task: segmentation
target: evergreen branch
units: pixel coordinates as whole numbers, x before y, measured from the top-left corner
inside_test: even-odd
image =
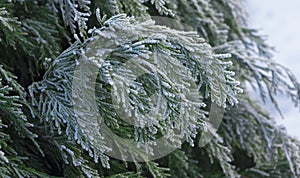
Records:
[[[283,129],[276,125],[274,121],[270,117],[248,98],[244,98],[246,99],[240,101],[237,108],[232,108],[226,113],[223,124],[220,129],[224,135],[224,141],[229,148],[234,149],[236,146],[240,149],[244,150],[249,154],[253,156],[254,160],[257,165],[265,164],[266,160],[270,165],[276,165],[280,166],[279,162],[283,161],[287,162],[286,166],[287,165],[291,171],[293,177],[298,177],[299,175],[297,171],[299,168],[298,164],[299,160],[298,156],[291,156],[298,154],[297,141],[291,141],[292,139],[287,135]],[[241,134],[242,130],[247,130],[247,132],[242,132],[245,134]],[[261,145],[265,145],[262,147],[265,149],[262,149]],[[237,143],[237,139],[239,142]],[[255,169],[259,170],[258,168]]]
[[[5,7],[1,7],[0,10],[0,30],[1,34],[0,39],[0,44],[1,42],[3,46],[7,46],[7,45],[15,49],[21,44],[23,44],[21,46],[24,50],[25,51],[29,51],[33,46],[34,45],[30,42],[24,37],[25,33],[24,29],[21,26],[21,22],[19,21],[9,13]]]
[[[56,4],[58,4],[62,15],[63,20],[66,26],[69,26],[73,34],[77,34],[77,30],[79,30],[79,33],[81,37],[86,37],[87,23],[89,17],[91,13],[90,11],[90,7],[91,1],[89,0],[64,0],[60,1],[52,0],[48,0],[49,3],[52,4],[53,11],[56,15],[58,11],[56,7]]]
[[[30,167],[30,165],[27,165],[25,159],[29,158],[19,156],[19,154],[26,156],[23,152],[19,152],[18,148],[14,148],[13,145],[17,145],[20,140],[17,139],[29,139],[35,146],[42,156],[44,155],[39,145],[36,140],[37,135],[29,130],[30,126],[32,129],[33,124],[28,121],[25,115],[22,110],[23,106],[29,107],[29,105],[26,105],[25,92],[21,86],[15,81],[15,76],[5,70],[0,66],[0,128],[0,138],[1,136],[0,147],[0,172],[2,176],[15,177],[20,177],[44,175],[44,174]],[[15,132],[22,136],[20,137],[10,137],[10,133],[11,134]],[[4,120],[5,124],[2,123]]]
[[[257,89],[263,100],[269,98],[279,111],[274,95],[285,92],[297,107],[300,103],[300,85],[295,76],[287,69],[271,60],[273,48],[266,44],[264,38],[255,30],[248,27],[245,9],[240,1],[228,0],[125,0],[48,0],[44,1],[26,0],[3,1],[0,4],[0,49],[1,55],[0,78],[0,176],[5,177],[132,177],[241,177],[300,177],[299,142],[286,134],[284,129],[277,126],[273,119],[245,93],[238,95],[242,91],[236,77],[240,80],[244,89],[249,82]],[[193,147],[201,132],[211,131],[207,120],[212,102],[227,109],[218,133],[213,133],[214,138],[205,148]],[[188,142],[167,156],[151,161],[151,156],[166,151],[157,147],[158,140],[165,136],[164,146],[176,144],[180,147],[179,138]],[[198,32],[175,30],[164,26],[184,28],[184,22]],[[108,159],[112,152],[120,154],[118,159]],[[179,22],[173,23],[172,19],[152,16],[171,16]],[[97,68],[97,72],[85,68],[92,64]],[[23,88],[29,85],[34,82],[29,88],[29,97]],[[70,48],[66,49],[72,40],[77,40]],[[97,18],[90,15],[96,11]],[[129,149],[133,144],[138,149]],[[137,16],[138,20],[127,16]],[[157,21],[150,20],[150,15]],[[195,83],[195,89],[190,87]]]
[[[222,141],[220,137],[216,139],[213,139],[208,145],[207,151],[211,159],[211,163],[213,163],[213,158],[217,159],[218,161],[218,163],[222,169],[224,174],[229,177],[240,177],[240,176],[235,169],[233,165],[230,164],[231,161],[232,163],[232,156],[231,152],[229,148],[225,146],[220,144],[219,142],[223,142]],[[217,140],[218,139],[220,140]]]

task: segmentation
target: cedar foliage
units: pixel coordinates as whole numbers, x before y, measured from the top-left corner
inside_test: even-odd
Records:
[[[289,70],[272,60],[272,49],[256,31],[248,27],[245,9],[241,1],[229,0],[60,0],[0,0],[0,126],[0,177],[198,177],[300,177],[300,143],[286,133],[284,128],[277,126],[273,118],[256,103],[248,92],[247,86],[251,85],[264,101],[271,100],[276,108],[280,112],[275,96],[279,93],[285,93],[298,108],[300,103],[300,84]],[[84,117],[78,119],[78,113],[74,112],[74,97],[71,92],[81,89],[72,85],[80,60],[94,62],[100,67],[96,82],[96,101],[99,112],[104,119],[104,123],[116,134],[133,140],[138,144],[142,142],[155,143],[155,139],[166,133],[171,140],[175,136],[171,129],[175,122],[182,126],[180,135],[187,140],[182,146],[173,152],[159,159],[142,162],[128,162],[115,159],[105,153],[110,150],[106,139],[96,130],[99,125]],[[115,112],[111,94],[115,87],[126,87],[126,80],[135,80],[128,98],[115,94],[130,106],[136,106],[135,115],[141,118],[132,125],[124,122]],[[178,77],[184,75],[187,69],[192,76],[183,79],[195,81],[199,90],[191,92],[191,99],[194,95],[201,95],[200,99],[195,102],[186,98],[188,105],[180,111],[180,97],[174,85],[166,76]],[[203,147],[199,146],[199,139],[202,133],[211,131],[207,128],[211,101],[226,109],[220,127],[210,142]],[[112,74],[111,70],[120,67],[124,62],[137,57],[140,63],[147,64],[148,68],[142,69],[150,75],[144,75],[136,80],[130,75],[135,71],[124,70],[120,73]],[[178,22],[191,26],[193,31],[182,31],[156,23],[150,16],[160,16],[174,19]],[[159,98],[163,98],[166,102],[158,102],[158,108],[169,114],[147,117],[146,113],[151,109],[149,96],[156,92]],[[99,47],[102,40],[109,41],[107,48]],[[154,65],[166,67],[164,71],[158,69],[153,73]],[[78,100],[85,103],[84,97],[90,93],[82,93]],[[179,114],[184,114],[186,121],[176,120]],[[116,148],[122,154],[122,145]],[[89,76],[83,76],[85,81],[89,81]],[[180,84],[186,89],[185,82]]]

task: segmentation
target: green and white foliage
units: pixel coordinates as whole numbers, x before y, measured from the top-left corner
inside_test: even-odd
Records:
[[[1,27],[0,34],[1,38],[0,42],[1,48],[1,59],[2,63],[13,68],[14,72],[23,74],[18,78],[28,86],[36,78],[40,78],[39,70],[43,70],[40,66],[47,61],[46,59],[54,58],[62,52],[62,41],[66,41],[70,39],[60,22],[61,21],[58,16],[54,15],[45,2],[38,3],[30,0],[26,1],[11,1],[11,2],[2,0],[0,3],[1,4],[0,17],[1,21],[0,25]],[[30,76],[28,78],[24,76]]]
[[[2,68],[4,66],[0,66],[0,132],[0,171],[1,177],[12,177],[39,176],[43,176],[43,174],[28,164],[26,164],[26,160],[30,158],[28,156],[31,154],[25,150],[23,145],[22,140],[26,140],[35,147],[36,150],[40,151],[40,154],[44,154],[36,140],[37,135],[30,130],[34,125],[28,121],[22,108],[31,109],[25,99],[26,94],[24,90],[16,81],[16,77]]]
[[[111,99],[108,93],[112,93],[117,99],[115,104],[125,106],[123,109],[128,116],[139,118],[135,124],[135,133],[147,126],[150,130],[141,132],[145,138],[135,134],[135,140],[144,142],[155,135],[160,134],[167,135],[172,143],[173,127],[181,130],[180,137],[188,140],[192,146],[194,145],[192,137],[195,137],[198,129],[202,130],[205,125],[205,111],[201,109],[207,105],[201,100],[209,98],[220,106],[225,107],[227,101],[233,104],[237,101],[235,98],[236,93],[241,90],[236,86],[239,84],[230,78],[226,69],[229,63],[218,59],[224,55],[214,55],[209,45],[205,43],[195,32],[182,32],[164,27],[154,25],[154,21],[149,20],[144,22],[135,21],[134,19],[120,15],[108,20],[104,25],[108,26],[94,31],[94,36],[85,54],[89,60],[94,62],[99,66],[104,66],[99,76],[103,85],[110,85],[114,91],[99,89],[102,92],[98,98],[101,98],[100,107],[102,117],[114,118],[110,124],[119,129],[119,124],[115,122],[116,116],[113,110],[115,106],[108,103]],[[157,102],[153,115],[144,114],[146,112],[153,112],[148,104],[152,99],[148,97],[154,92],[157,93]],[[140,81],[136,81],[134,74],[139,72],[151,74],[149,79],[141,78]],[[133,67],[135,64],[130,63],[131,69],[123,68],[122,63],[132,59],[136,59],[137,66]],[[106,53],[111,53],[109,60],[102,60]],[[197,85],[194,89],[189,85],[191,81]],[[108,47],[112,46],[122,46],[115,50]],[[105,106],[112,106],[111,110],[107,111]],[[130,80],[135,81],[132,86],[125,86],[131,83]],[[115,68],[121,72],[109,72]],[[199,93],[198,89],[203,89],[203,94]],[[186,118],[180,122],[180,117]],[[97,47],[103,45],[104,42],[105,47]],[[213,66],[214,70],[207,66]],[[128,91],[130,97],[126,96]],[[188,96],[181,93],[188,93]],[[147,133],[153,136],[148,137]],[[179,80],[174,82],[174,78]],[[116,90],[121,90],[120,94]],[[180,106],[183,102],[185,106]],[[150,83],[148,86],[144,83]],[[186,70],[190,70],[187,74]],[[146,97],[140,99],[141,96]]]
[[[274,96],[279,93],[285,93],[297,107],[300,103],[300,84],[289,70],[272,60],[272,49],[256,31],[248,27],[245,9],[241,1],[229,0],[47,0],[40,1],[29,0],[0,0],[0,177],[300,177],[300,145],[298,140],[292,138],[251,98],[247,88],[250,84],[260,95],[263,100],[271,100],[279,112],[280,110]],[[187,141],[177,150],[157,160],[150,160],[144,157],[156,150],[157,139],[164,136],[168,139],[166,143],[176,142],[176,137]],[[210,108],[213,102],[226,111],[217,134],[209,127]],[[130,140],[142,148],[138,151],[134,150],[126,151],[126,142],[119,142],[103,132],[103,124],[119,137]],[[202,133],[212,132],[213,140],[203,147],[200,142]],[[99,69],[93,79],[93,71],[80,70],[86,65],[95,65]],[[122,157],[122,161],[109,156],[112,151],[118,152]],[[103,120],[93,120],[94,111],[99,114]],[[77,102],[86,104],[76,113]],[[74,81],[81,81],[81,85],[74,85]],[[136,157],[146,160],[138,163]],[[138,77],[135,73],[144,73]],[[94,101],[89,100],[95,96]]]
[[[101,115],[107,125],[117,128],[114,132],[131,137],[137,142],[149,142],[160,135],[167,135],[170,141],[174,140],[173,127],[181,130],[180,137],[187,140],[193,147],[193,140],[199,131],[204,129],[206,113],[203,109],[206,105],[202,100],[209,98],[222,107],[226,107],[226,101],[232,104],[238,102],[234,95],[241,90],[226,69],[231,64],[220,58],[224,55],[216,55],[212,52],[212,48],[207,44],[194,32],[183,32],[156,25],[151,19],[142,23],[124,15],[119,15],[113,17],[105,22],[102,28],[93,30],[93,36],[82,44],[76,44],[60,55],[50,67],[41,83],[32,85],[30,90],[33,101],[33,105],[38,107],[39,118],[45,118],[44,122],[50,122],[50,131],[57,130],[59,134],[65,133],[71,139],[81,144],[82,148],[90,152],[97,162],[99,155],[104,167],[108,167],[107,158],[104,154],[108,149],[104,139],[96,130],[100,127],[90,120],[84,118],[80,119],[83,123],[77,121],[75,114],[73,110],[72,90],[81,90],[72,87],[72,80],[77,60],[88,60],[101,67],[100,80],[98,85],[96,98],[99,98],[98,104]],[[126,86],[131,79],[133,71],[120,68],[121,73],[116,72],[111,77],[108,65],[113,68],[135,57],[139,60],[140,68],[144,66],[143,72],[151,74],[149,79],[141,79],[153,84],[148,86],[143,82],[136,81],[129,92]],[[127,108],[123,108],[127,115],[133,115],[140,119],[131,128],[119,119],[117,114],[114,110],[114,106],[111,102],[110,89],[115,87],[115,91],[122,89],[120,93],[115,93],[115,97],[119,99],[118,103],[122,101],[125,107],[133,107],[138,109],[132,110]],[[156,115],[149,115],[142,114],[150,109],[148,105],[151,91],[157,91],[157,98]],[[198,90],[190,91],[186,86],[190,80],[199,85],[194,88],[204,90],[202,95]],[[184,77],[182,83],[175,83],[167,76],[171,75],[176,78]],[[89,76],[80,75],[75,75],[83,77],[83,87],[89,80]],[[189,98],[177,92],[179,89],[189,94]],[[106,41],[110,41],[102,48],[96,48]],[[87,94],[82,92],[83,96],[78,96],[79,99],[84,99]],[[190,70],[191,76],[186,75],[185,70]],[[127,92],[131,95],[130,99],[122,92]],[[184,120],[177,120],[182,113]],[[179,107],[183,99],[185,106]],[[122,127],[129,129],[127,133]],[[190,67],[183,67],[180,63]],[[203,97],[197,100],[198,95]],[[105,56],[109,59],[101,59]],[[39,95],[37,101],[35,95]],[[64,126],[65,131],[61,132]],[[112,54],[107,57],[107,53]],[[110,48],[116,46],[117,48]]]
[[[87,22],[91,13],[90,10],[91,1],[89,0],[47,0],[49,4],[48,4],[55,15],[61,14],[63,20],[65,25],[69,27],[72,33],[76,35],[79,30],[79,33],[82,37],[86,35],[87,26]]]

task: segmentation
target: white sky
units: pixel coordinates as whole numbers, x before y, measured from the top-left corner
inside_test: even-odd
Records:
[[[268,43],[276,48],[277,52],[274,57],[275,60],[292,70],[300,82],[300,9],[300,0],[247,0],[246,7],[248,8],[249,16],[249,25],[254,28],[259,29],[262,35],[267,35]],[[295,108],[290,100],[284,99],[280,99],[279,103],[282,109],[285,118],[283,121],[274,110],[269,107],[269,111],[274,117],[278,118],[278,123],[283,124],[287,129],[288,133],[300,139],[300,115],[299,108]]]

